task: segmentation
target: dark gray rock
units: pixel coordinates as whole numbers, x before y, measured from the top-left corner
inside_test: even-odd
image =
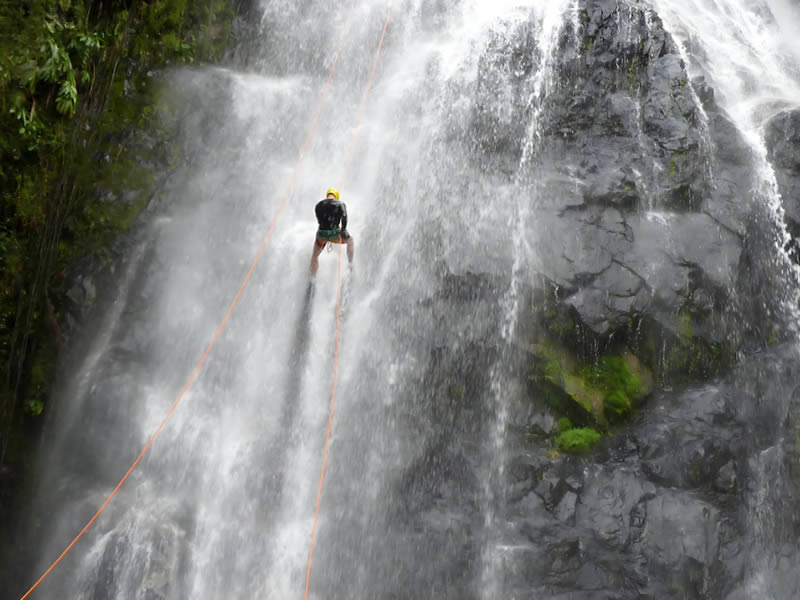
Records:
[[[737,479],[736,478],[736,471],[733,461],[728,461],[719,471],[714,481],[713,486],[716,491],[723,493],[729,493],[735,491]]]
[[[615,209],[590,208],[576,216],[570,213],[544,215],[539,224],[538,270],[558,286],[576,291],[565,300],[596,333],[605,334],[624,325],[630,315],[645,313],[656,319],[670,331],[675,331],[678,312],[688,304],[699,314],[707,313],[718,297],[723,299],[736,279],[742,246],[740,238],[705,213],[648,212],[632,214],[623,219]],[[718,342],[726,330],[710,327],[704,332],[701,318],[696,332]]]
[[[687,488],[708,487],[718,478],[724,465],[729,464],[733,453],[732,445],[735,438],[742,433],[741,427],[734,422],[732,410],[725,396],[719,388],[709,386],[694,390],[689,390],[677,399],[670,397],[656,398],[650,410],[639,416],[631,434],[636,440],[643,472],[652,480],[662,485]]]
[[[619,550],[624,548],[640,535],[644,524],[639,504],[654,497],[657,490],[655,485],[640,478],[632,470],[621,468],[608,470],[600,468],[593,471],[587,477],[576,515],[576,524],[599,538],[605,546]]]
[[[575,492],[567,491],[558,504],[556,508],[556,514],[559,520],[563,522],[574,522],[576,511],[576,507],[578,496]]]
[[[518,529],[508,534],[508,543],[532,544],[537,549],[520,553],[508,561],[520,589],[519,597],[578,598],[751,598],[761,577],[769,579],[768,587],[776,598],[791,597],[800,580],[786,565],[797,559],[796,536],[800,499],[800,470],[796,445],[797,401],[800,396],[797,350],[791,345],[775,347],[744,362],[724,379],[678,392],[663,392],[651,399],[624,430],[587,458],[544,456],[529,447],[513,455],[512,464],[531,464],[531,457],[536,455],[535,468],[526,467],[527,496],[508,497],[508,518]]]
[[[795,176],[800,175],[800,109],[781,111],[768,122],[765,132],[765,138],[769,151],[770,157],[775,167]]]
[[[789,231],[793,238],[793,245],[792,250],[796,261],[800,260],[797,241],[800,236],[800,109],[781,111],[769,120],[765,128],[765,141],[768,151],[768,156],[773,166],[783,203],[784,217]]]
[[[719,545],[717,531],[720,511],[706,502],[690,495],[665,491],[647,502],[649,518],[647,527],[642,539],[648,546],[647,553],[652,560],[664,565],[672,565],[681,564],[686,558],[691,559],[702,565],[709,565],[714,561]]]
[[[679,50],[652,9],[642,3],[607,0],[603,2],[580,1],[577,20],[564,26],[552,58],[544,57],[533,21],[514,24],[490,40],[481,58],[470,132],[477,166],[490,172],[513,173],[530,182],[536,218],[529,223],[529,238],[535,248],[530,280],[551,283],[559,303],[574,310],[575,320],[603,344],[637,319],[645,319],[649,331],[669,344],[679,333],[680,319],[691,314],[693,342],[731,354],[743,347],[763,346],[782,307],[778,291],[764,280],[770,270],[771,234],[763,228],[770,219],[761,203],[751,201],[756,181],[753,149],[715,100],[714,91],[701,76],[691,81]],[[800,236],[800,199],[800,182],[797,157],[798,117],[787,111],[772,119],[767,136],[782,188],[790,232]],[[548,80],[541,89],[532,83],[539,76]],[[530,122],[536,117],[536,135],[531,137]],[[548,79],[547,68],[552,68],[558,75]]]
[[[581,2],[578,27],[568,26],[560,39],[556,64],[560,76],[527,106],[505,102],[505,112],[490,108],[512,93],[530,92],[526,85],[531,67],[544,68],[529,27],[519,26],[512,36],[492,40],[481,63],[495,72],[484,74],[476,102],[475,129],[479,147],[498,150],[516,164],[522,156],[522,142],[514,143],[513,123],[526,122],[533,110],[541,111],[540,140],[532,152],[530,178],[535,182],[537,211],[530,235],[536,247],[534,271],[560,289],[560,296],[595,335],[608,336],[628,324],[631,317],[645,316],[675,335],[677,314],[685,310],[693,314],[694,333],[710,345],[732,338],[737,325],[712,317],[712,313],[730,309],[730,296],[740,274],[744,239],[752,205],[741,201],[752,187],[752,173],[745,167],[752,157],[746,143],[728,118],[715,105],[713,92],[701,77],[690,83],[684,62],[660,20],[647,6],[609,0],[604,2]],[[519,56],[530,51],[529,62]]]

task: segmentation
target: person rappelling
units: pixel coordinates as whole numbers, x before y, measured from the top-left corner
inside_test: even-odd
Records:
[[[317,273],[320,254],[328,244],[347,244],[348,263],[352,265],[354,254],[354,240],[347,230],[347,216],[346,205],[340,201],[339,191],[335,189],[327,189],[326,198],[316,204],[315,212],[318,223],[318,229],[316,233],[310,268],[312,279]]]

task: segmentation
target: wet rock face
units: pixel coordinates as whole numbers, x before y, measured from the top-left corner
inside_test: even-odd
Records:
[[[769,575],[769,587],[776,598],[789,598],[800,585],[800,577],[782,566],[783,560],[795,560],[800,473],[794,417],[785,418],[796,404],[798,367],[794,348],[778,346],[743,366],[724,380],[678,392],[659,393],[633,420],[629,427],[608,439],[594,455],[583,458],[550,455],[543,445],[526,443],[510,444],[508,472],[511,480],[503,514],[514,532],[506,542],[509,547],[523,546],[526,539],[536,547],[509,557],[509,572],[525,578],[525,585],[512,575],[508,585],[538,592],[535,597],[560,598],[753,598],[749,573],[766,547],[773,543],[785,553]],[[531,425],[529,418],[512,422],[520,429]],[[775,515],[767,506],[780,507]]]
[[[713,144],[702,136],[707,128],[684,64],[658,17],[645,7],[621,2],[585,3],[571,42],[579,47],[563,53],[562,71],[572,73],[544,100],[548,117],[541,158],[557,176],[545,174],[544,198],[553,208],[543,227],[536,227],[543,273],[557,284],[575,291],[566,300],[596,334],[606,335],[620,328],[631,315],[646,315],[671,332],[679,329],[675,317],[681,310],[694,313],[696,325],[718,339],[728,334],[720,322],[711,325],[734,285],[742,248],[743,216],[714,206]],[[724,213],[726,223],[716,216]]]
[[[497,153],[505,156],[502,165],[521,164],[535,190],[536,220],[530,224],[530,239],[535,240],[536,272],[559,288],[561,297],[595,335],[605,338],[624,327],[632,316],[646,316],[668,332],[679,332],[678,313],[692,313],[694,333],[710,345],[737,335],[735,319],[720,319],[722,312],[733,313],[731,300],[739,275],[752,204],[742,201],[752,188],[750,152],[735,128],[715,104],[713,92],[702,79],[690,81],[683,60],[656,13],[643,4],[606,0],[599,2],[580,2],[575,20],[565,24],[556,43],[554,63],[548,66],[546,49],[541,49],[531,28],[520,24],[511,36],[493,40],[485,50],[475,106],[477,150],[496,155],[484,164],[497,164]],[[537,134],[521,130],[520,123],[531,123]],[[531,81],[538,76],[546,80],[538,89]]]
[[[781,111],[769,121],[766,127],[765,136],[769,159],[775,170],[775,174],[782,197],[786,223],[790,233],[795,240],[800,236],[800,109]],[[794,252],[797,261],[797,248]]]

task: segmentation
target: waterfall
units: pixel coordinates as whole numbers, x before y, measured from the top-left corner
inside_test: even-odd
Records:
[[[691,74],[705,77],[714,90],[718,102],[744,136],[754,155],[756,178],[751,201],[763,205],[772,224],[773,259],[782,280],[782,308],[787,314],[788,325],[796,334],[800,316],[800,272],[787,251],[792,239],[785,225],[783,202],[764,138],[766,122],[780,111],[800,107],[800,57],[796,40],[787,32],[795,31],[800,23],[797,8],[782,0],[717,0],[710,2],[655,0],[655,5],[667,28],[680,43]],[[788,396],[769,398],[771,410],[785,425],[778,428],[768,447],[762,450],[757,439],[751,442],[753,455],[749,467],[753,477],[753,485],[747,499],[750,532],[754,543],[749,552],[748,579],[738,597],[758,596],[777,599],[788,596],[793,577],[782,574],[781,557],[785,543],[793,543],[793,536],[787,534],[791,518],[784,505],[790,492],[783,484],[785,473],[782,466],[793,459],[787,457],[785,447],[794,445],[795,426],[789,416],[797,412],[796,400]]]
[[[308,6],[264,1],[260,34],[248,70],[213,68],[178,70],[165,76],[171,92],[193,105],[183,132],[193,160],[170,177],[168,197],[154,209],[144,236],[143,260],[132,266],[108,315],[98,352],[75,371],[60,395],[53,440],[43,453],[46,468],[36,503],[43,525],[39,570],[44,569],[104,498],[164,415],[219,322],[277,208],[336,48],[341,51],[330,95],[286,211],[230,323],[174,418],[113,503],[38,593],[45,598],[294,597],[303,587],[330,385],[335,301],[335,258],[324,253],[313,299],[305,296],[314,229],[313,206],[338,181],[386,6],[370,2],[316,2]],[[493,467],[465,465],[464,504],[406,513],[408,498],[429,502],[422,490],[395,501],[396,486],[415,485],[409,464],[441,459],[442,444],[465,444],[451,460],[466,461],[470,445],[483,448],[490,459],[502,444],[502,348],[511,338],[519,302],[516,280],[524,265],[525,182],[498,169],[482,169],[471,154],[472,96],[485,46],[498,37],[520,35],[529,19],[539,24],[533,34],[542,63],[527,102],[536,103],[553,68],[547,59],[567,5],[476,1],[396,3],[376,82],[359,135],[350,179],[341,184],[357,249],[352,304],[343,328],[340,389],[312,580],[313,598],[423,594],[428,587],[447,591],[454,573],[466,598],[491,577],[465,569],[459,553],[441,553],[455,523],[473,523],[480,538],[496,525],[491,515]],[[465,398],[494,397],[499,406],[466,417],[474,433],[459,440],[461,424],[445,439],[424,422],[441,390],[427,390],[424,378],[436,379],[428,358],[441,345],[473,355],[484,341],[499,349],[485,364],[494,382],[482,392],[480,373],[466,381],[477,364],[463,360],[464,382],[447,382],[448,393]],[[442,303],[439,280],[444,269],[457,279],[487,272],[486,280],[464,281],[465,315]],[[519,133],[528,137],[524,161],[534,153],[534,120]],[[499,316],[474,299],[476,293],[503,307]],[[418,519],[430,520],[432,533],[417,536]],[[492,550],[475,547],[469,552],[477,563]],[[432,312],[418,307],[432,301],[438,305]],[[397,534],[386,548],[386,530]],[[472,533],[456,535],[470,545]]]
[[[168,426],[109,507],[35,594],[37,599],[299,598],[304,590],[333,373],[337,278],[337,253],[323,252],[313,291],[309,293],[309,264],[316,225],[313,208],[330,186],[340,188],[356,247],[341,335],[336,406],[311,576],[310,598],[632,598],[684,589],[685,597],[711,597],[720,590],[783,597],[775,575],[791,580],[778,552],[789,543],[779,530],[792,516],[780,509],[782,465],[790,460],[796,400],[772,390],[769,413],[781,422],[776,440],[746,447],[750,487],[741,493],[748,524],[748,572],[720,575],[722,509],[695,487],[681,488],[654,467],[642,431],[670,432],[671,406],[685,401],[691,423],[713,422],[703,410],[735,383],[674,390],[666,372],[687,326],[679,301],[700,270],[710,289],[735,291],[738,254],[723,242],[748,237],[720,216],[703,213],[693,195],[727,185],[714,166],[713,124],[700,105],[709,88],[746,143],[755,184],[741,194],[762,218],[764,272],[779,295],[767,309],[797,323],[800,274],[787,249],[792,241],[762,127],[777,111],[800,105],[800,48],[793,36],[799,12],[788,0],[494,0],[260,1],[255,31],[233,54],[241,59],[220,67],[177,68],[162,74],[164,88],[184,108],[180,139],[186,155],[138,226],[118,275],[116,293],[100,302],[87,345],[58,385],[39,460],[41,467],[28,530],[38,563],[25,566],[34,582],[101,505],[164,417],[217,329],[278,210],[338,50],[330,92],[273,236],[220,339]],[[597,455],[573,456],[554,450],[560,413],[530,391],[531,306],[542,291],[568,315],[581,349],[575,356],[593,368],[626,331],[630,350],[659,325],[669,334],[651,340],[658,388],[637,422],[609,427]],[[388,7],[392,17],[365,113],[356,119]],[[716,328],[736,302],[714,304],[713,293],[697,288],[722,316],[701,326]],[[660,139],[680,116],[686,139]],[[582,86],[611,101],[576,103]],[[355,150],[348,177],[341,181],[351,139]],[[591,55],[604,41],[620,55]],[[728,338],[707,334],[718,352]]]

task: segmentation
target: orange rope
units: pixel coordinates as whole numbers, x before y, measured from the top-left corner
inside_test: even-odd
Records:
[[[219,338],[251,277],[281,216],[293,188],[294,183],[312,139],[328,94],[329,89],[335,72],[339,54],[338,49],[335,54],[329,75],[324,87],[313,119],[290,180],[289,184],[269,229],[234,299],[212,339],[188,380],[167,414],[140,453],[119,482],[97,511],[54,562],[23,596],[19,600],[26,600],[57,566],[104,511],[159,436],[192,385]]]
[[[337,384],[340,342],[342,277],[342,248],[341,243],[338,248],[338,267],[335,346],[333,377],[328,421],[314,517],[310,545],[307,570],[304,600],[308,600],[313,554],[322,496],[323,485],[329,450],[330,436],[333,422]],[[341,189],[346,178],[355,145],[356,138],[361,122],[368,97],[373,84],[378,62],[387,31],[391,10],[388,9],[381,37],[373,62],[372,68],[364,94],[357,115],[356,126],[352,133],[350,146],[343,170],[340,186]]]
[[[381,37],[373,62],[367,85],[362,98],[356,118],[356,125],[351,136],[350,144],[344,165],[340,183],[340,187],[343,187],[347,176],[352,158],[354,153],[358,132],[360,128],[369,95],[375,76],[378,63],[388,26],[391,10],[389,8],[385,21]]]

